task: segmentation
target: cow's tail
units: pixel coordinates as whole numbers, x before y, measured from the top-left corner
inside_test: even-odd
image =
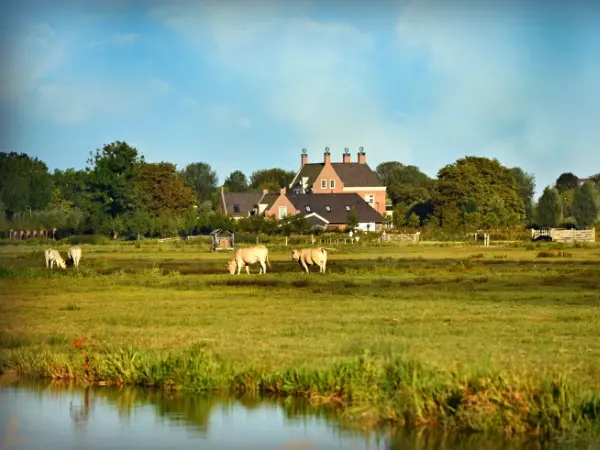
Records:
[[[270,268],[271,268],[270,261],[269,262],[268,251],[266,254],[266,261],[269,267]]]
[[[321,247],[322,252],[323,250],[332,251],[338,251],[338,249],[333,248]]]

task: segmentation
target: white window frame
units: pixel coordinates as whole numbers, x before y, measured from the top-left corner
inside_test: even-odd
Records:
[[[326,179],[322,179],[321,182],[321,189],[326,189],[327,187],[327,181]]]
[[[374,208],[375,206],[375,194],[366,194],[365,197],[365,199],[368,204]]]
[[[287,206],[279,206],[279,219],[282,219],[286,217],[287,215]],[[283,210],[283,214],[282,216],[282,212]]]
[[[330,189],[335,189],[335,181],[336,180],[332,179],[330,181]]]

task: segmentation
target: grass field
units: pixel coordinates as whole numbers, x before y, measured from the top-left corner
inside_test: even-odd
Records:
[[[412,373],[390,374],[390,361],[431,374],[429,381],[421,381],[424,406],[416,409],[416,422],[448,420],[450,408],[442,415],[439,406],[427,406],[426,391],[434,378],[440,387],[454,375],[455,385],[448,392],[463,388],[457,380],[459,375],[469,377],[470,392],[490,392],[491,387],[471,382],[500,372],[515,375],[513,388],[503,377],[489,381],[498,391],[521,389],[531,393],[531,403],[537,401],[533,392],[543,390],[541,378],[567,383],[578,400],[589,391],[600,392],[600,246],[591,245],[563,250],[547,245],[479,248],[474,246],[342,246],[329,254],[328,273],[305,275],[291,259],[291,248],[276,246],[269,252],[272,267],[266,275],[227,274],[225,263],[231,254],[210,253],[202,245],[162,244],[84,246],[81,268],[50,272],[44,267],[43,246],[0,246],[0,341],[3,368],[59,377],[84,371],[83,364],[75,367],[80,356],[71,341],[86,336],[87,355],[95,355],[84,372],[89,378],[127,381],[129,379],[159,380],[157,373],[134,375],[133,349],[154,355],[146,361],[174,384],[193,384],[188,377],[175,380],[164,366],[167,354],[186,354],[190,347],[210,359],[213,377],[225,372],[238,379],[238,384],[257,384],[257,374],[269,374],[262,381],[276,389],[288,378],[320,395],[335,395],[347,402],[353,385],[352,398],[375,403],[366,393],[358,395],[357,378],[345,387],[338,386],[342,366],[361,371],[360,382],[364,392],[368,383],[365,377],[370,356],[359,360],[365,350],[384,359],[373,360],[381,379],[406,378],[408,384]],[[131,349],[108,372],[106,357],[117,348]],[[600,400],[585,418],[600,419]],[[318,378],[332,366],[336,381]],[[243,383],[238,374],[254,371]],[[386,418],[400,417],[402,413],[388,411]],[[535,417],[523,427],[534,428]],[[375,382],[378,391],[384,391],[382,382]],[[66,247],[53,246],[66,255]]]

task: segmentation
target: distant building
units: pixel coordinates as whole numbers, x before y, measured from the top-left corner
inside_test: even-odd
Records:
[[[331,162],[331,156],[328,148],[326,148],[323,162],[317,163],[309,163],[307,154],[303,152],[301,156],[301,167],[289,187],[292,192],[298,194],[331,194],[354,193],[359,195],[378,212],[383,215],[386,211],[386,188],[377,175],[368,165],[366,161],[366,155],[361,146],[356,162],[351,162],[351,158],[347,148],[343,156],[342,162]]]
[[[365,231],[381,231],[385,218],[370,205],[357,193],[319,194],[321,195],[308,194],[288,193],[286,188],[282,188],[278,194],[263,191],[263,193],[232,193],[221,191],[219,206],[221,213],[237,219],[253,216],[257,214],[272,217],[279,220],[291,215],[301,214],[314,226],[343,229],[348,225],[349,214],[354,208],[358,218],[358,228]]]

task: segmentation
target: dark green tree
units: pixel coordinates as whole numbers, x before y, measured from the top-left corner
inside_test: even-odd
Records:
[[[599,212],[598,193],[592,182],[588,181],[581,186],[577,188],[575,192],[572,209],[573,215],[579,226],[588,227],[592,225],[597,221]]]
[[[498,209],[501,205],[505,222],[499,225],[516,225],[526,212],[523,201],[519,195],[516,181],[510,170],[502,165],[498,160],[481,157],[468,156],[458,160],[454,163],[443,167],[438,173],[438,179],[436,183],[435,208],[435,215],[440,218],[445,228],[451,223],[453,228],[461,223],[461,207],[468,201],[474,201],[483,221],[487,214],[494,213],[493,223],[498,217]]]
[[[229,175],[226,179],[224,183],[224,187],[226,187],[229,192],[244,192],[248,191],[249,187],[248,181],[246,175],[242,171],[236,170]]]
[[[146,195],[140,188],[138,181],[141,166],[144,162],[143,156],[138,155],[137,149],[130,146],[125,142],[115,141],[96,151],[95,155],[91,154],[88,162],[89,166],[90,218],[90,226],[99,232],[112,231],[114,238],[124,231],[125,216],[137,210],[148,210],[145,201]]]
[[[253,172],[250,178],[250,189],[255,190],[268,189],[269,191],[276,192],[281,188],[289,186],[296,174],[295,172],[286,170],[279,168],[273,168],[271,169],[266,169]]]
[[[0,199],[4,205],[5,213],[10,217],[17,213],[26,211],[30,212],[46,208],[51,202],[53,193],[52,184],[52,178],[45,163],[36,158],[32,158],[23,153],[9,152],[11,153],[0,152]]]
[[[570,172],[566,172],[568,173],[563,173],[557,178],[556,183],[556,188],[559,192],[563,192],[571,189],[575,189],[578,185],[578,177]]]
[[[546,187],[538,201],[537,210],[537,222],[540,227],[556,227],[562,219],[563,212],[560,194],[556,188]]]
[[[202,162],[195,162],[187,165],[180,173],[181,178],[182,178],[187,186],[191,188],[194,194],[197,197],[199,205],[207,201],[211,201],[211,197],[217,187],[218,182],[218,178],[216,173],[209,164]]]
[[[418,167],[409,165],[407,166],[395,161],[380,163],[375,170],[380,179],[387,189],[387,193],[393,204],[400,202],[410,205],[417,202],[424,202],[430,199],[432,195],[435,182],[425,174],[421,172]]]
[[[535,182],[535,176],[532,174],[524,172],[521,168],[515,167],[510,170],[514,177],[516,182],[518,194],[522,200],[524,204],[526,219],[530,223],[532,219],[532,211],[533,199],[535,192],[536,183]]]

